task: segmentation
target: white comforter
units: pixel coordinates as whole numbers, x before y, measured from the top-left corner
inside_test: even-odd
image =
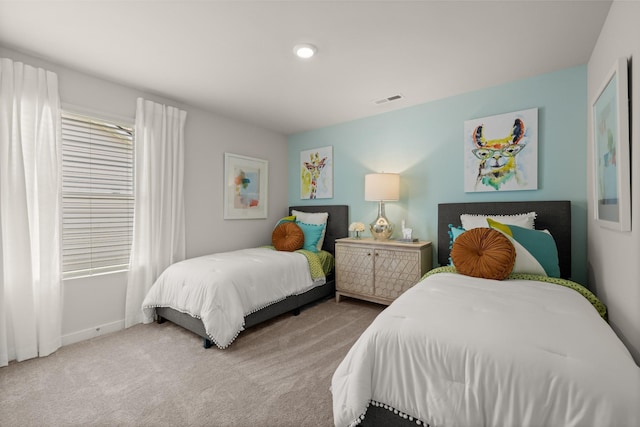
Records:
[[[336,427],[357,424],[370,401],[382,403],[436,427],[457,426],[640,426],[640,370],[620,340],[588,301],[576,291],[554,284],[524,280],[494,281],[441,272],[427,278],[405,293],[379,315],[353,346],[334,374],[332,381],[334,419]]]
[[[143,301],[144,324],[153,321],[155,307],[170,307],[202,320],[209,338],[220,348],[226,348],[243,329],[245,316],[292,295],[300,294],[323,282],[312,281],[307,258],[299,253],[278,251],[265,248],[252,248],[203,256],[186,260],[173,264],[164,271],[154,284]]]

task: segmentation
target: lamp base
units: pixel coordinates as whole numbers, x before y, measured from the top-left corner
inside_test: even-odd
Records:
[[[376,240],[389,240],[393,232],[393,225],[389,222],[385,216],[384,207],[384,202],[380,201],[379,203],[378,216],[376,220],[370,224],[370,230],[372,237]]]

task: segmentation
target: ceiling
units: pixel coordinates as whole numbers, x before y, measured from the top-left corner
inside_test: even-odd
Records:
[[[157,1],[149,0],[127,1],[66,1],[0,0],[0,45],[226,116],[255,124],[287,135],[348,121],[587,63],[610,7],[611,0],[407,1],[268,1]],[[293,56],[293,45],[303,42],[315,43],[319,51],[315,57],[304,61]],[[402,99],[377,105],[374,101],[400,94]]]

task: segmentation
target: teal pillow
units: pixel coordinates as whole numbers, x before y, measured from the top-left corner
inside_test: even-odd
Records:
[[[313,252],[318,252],[317,244],[322,236],[324,231],[325,225],[321,224],[310,224],[297,221],[295,223],[301,228],[304,234],[304,240],[303,249]]]
[[[490,227],[499,231],[509,237],[516,249],[516,261],[512,273],[528,273],[545,275],[551,277],[560,277],[559,261],[557,247],[554,239],[552,235],[546,231],[528,229],[517,226],[503,224],[489,218],[487,220]]]
[[[448,226],[449,229],[448,234],[450,238],[449,243],[449,253],[451,253],[451,250],[453,246],[453,243],[457,237],[461,234],[466,231],[462,226],[454,226],[450,223]],[[450,255],[449,257],[449,265],[453,265],[453,262]]]

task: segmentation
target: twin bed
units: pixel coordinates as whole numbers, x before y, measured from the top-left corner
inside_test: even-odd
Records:
[[[535,212],[535,228],[549,230],[557,245],[560,276],[570,278],[571,224],[570,203],[565,201],[546,202],[460,203],[439,205],[438,260],[442,267],[434,269],[381,313],[356,342],[335,372],[332,381],[334,420],[336,426],[529,426],[640,426],[640,371],[627,350],[606,322],[606,308],[588,290],[568,280],[518,273],[501,280],[490,279],[460,273],[466,260],[456,254],[470,242],[460,234],[452,244],[449,233],[461,223],[461,214],[510,215]],[[492,258],[500,247],[487,247],[473,239],[479,250],[473,256],[475,262],[484,256]],[[466,236],[486,235],[486,229]],[[456,267],[448,266],[450,254]],[[510,225],[514,237],[519,228]],[[539,230],[524,233],[539,236]],[[526,258],[519,251],[514,258]]]
[[[164,272],[152,288],[143,305],[146,321],[150,321],[155,316],[159,323],[168,320],[202,337],[204,347],[209,348],[214,344],[220,348],[226,348],[242,330],[289,312],[297,315],[302,307],[315,301],[333,296],[335,292],[335,274],[328,272],[323,284],[301,283],[308,280],[307,262],[301,254],[269,250],[260,247],[234,253],[215,254],[184,261],[173,265]],[[335,239],[348,237],[348,205],[314,205],[310,206],[293,206],[289,208],[289,215],[294,210],[310,213],[328,213],[322,250],[333,256],[335,252]],[[198,290],[188,293],[187,275],[191,281],[222,280],[234,284],[234,288],[221,286],[211,289]],[[232,270],[228,273],[224,272],[233,263],[240,263],[235,270],[246,276],[245,283],[239,283]],[[248,300],[254,294],[263,302],[250,309]],[[254,273],[246,267],[250,261],[258,266]],[[238,253],[245,259],[238,261]],[[212,293],[210,300],[204,293]],[[302,264],[293,268],[293,263]]]

